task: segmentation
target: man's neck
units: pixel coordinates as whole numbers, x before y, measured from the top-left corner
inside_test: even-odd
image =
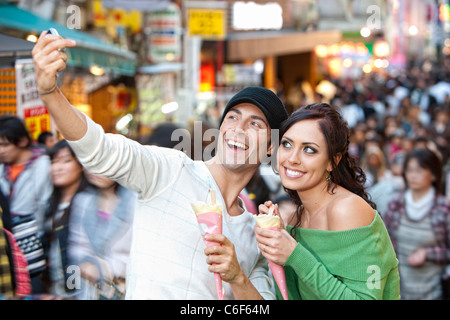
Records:
[[[219,162],[220,161],[215,157],[210,160],[205,162],[205,164],[210,172],[219,188],[225,203],[227,211],[231,215],[240,215],[242,210],[236,210],[239,203],[237,198],[239,194],[246,186],[257,170],[259,166],[249,166],[245,168],[241,168],[234,170],[228,168]]]
[[[18,155],[18,157],[10,164],[15,165],[21,165],[26,164],[29,159],[31,158],[33,154],[31,150],[29,149],[23,149]]]

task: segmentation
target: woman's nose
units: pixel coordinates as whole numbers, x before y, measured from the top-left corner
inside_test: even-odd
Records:
[[[288,162],[294,164],[299,164],[300,162],[300,158],[298,154],[298,152],[294,151],[292,151],[288,158]]]

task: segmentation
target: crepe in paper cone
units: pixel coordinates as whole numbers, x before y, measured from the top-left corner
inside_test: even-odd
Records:
[[[197,219],[204,242],[208,246],[217,245],[221,245],[218,243],[204,240],[204,236],[207,234],[222,234],[222,206],[215,203],[215,196],[212,195],[212,204],[207,203],[198,201],[192,202],[191,205],[197,217]],[[222,284],[222,279],[219,273],[214,273],[215,282],[219,300],[223,300],[224,296],[224,292]]]
[[[269,266],[284,300],[288,300],[287,288],[286,284],[284,267],[273,262],[268,259]],[[273,215],[272,214],[274,206],[272,205],[269,211],[269,214],[263,214],[255,215],[254,218],[259,227],[266,228],[279,231],[280,229],[280,220],[279,216]]]

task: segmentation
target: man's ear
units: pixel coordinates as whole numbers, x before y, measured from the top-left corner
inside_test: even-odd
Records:
[[[275,148],[273,144],[271,143],[269,143],[267,153],[268,158],[270,156],[271,156]]]

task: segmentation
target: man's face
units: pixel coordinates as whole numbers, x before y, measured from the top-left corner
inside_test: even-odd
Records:
[[[4,137],[0,137],[0,163],[9,163],[14,164],[17,159],[18,159],[23,149],[10,142]]]
[[[263,112],[257,107],[249,103],[241,103],[232,108],[226,115],[221,125],[217,149],[222,164],[232,168],[247,167],[251,165],[259,166],[269,150],[270,135],[271,133],[269,124]]]

